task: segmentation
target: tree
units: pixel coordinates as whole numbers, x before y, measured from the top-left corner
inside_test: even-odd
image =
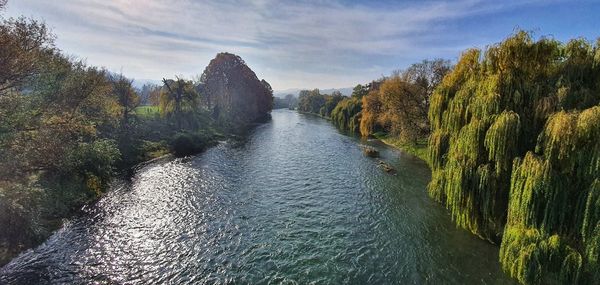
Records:
[[[429,141],[429,154],[432,171],[432,179],[428,186],[429,195],[448,208],[454,223],[482,238],[500,244],[500,259],[503,270],[524,284],[594,284],[599,280],[600,218],[600,88],[599,42],[595,47],[581,38],[564,43],[545,38],[535,41],[529,33],[520,31],[483,51],[474,49],[464,52],[454,69],[443,79],[431,98],[429,113],[432,131]]]
[[[55,52],[53,48],[53,35],[50,34],[45,24],[34,20],[30,20],[22,17],[17,19],[2,20],[0,27],[0,66],[0,96],[4,95],[10,90],[20,87],[29,79],[40,71],[41,64],[39,61],[44,55],[51,54]]]
[[[375,133],[376,132],[384,130],[383,123],[383,108],[380,96],[379,90],[371,90],[367,95],[363,96],[361,100],[362,106],[362,114],[360,124],[360,134],[365,137]]]
[[[273,94],[271,86],[264,80],[259,80],[256,75],[239,56],[229,53],[219,53],[209,64],[201,75],[199,87],[203,90],[203,103],[207,108],[214,119],[221,125],[233,129],[240,129],[249,124],[268,117],[273,105]]]
[[[324,95],[325,101],[324,105],[320,108],[319,112],[321,116],[328,117],[330,117],[331,113],[338,103],[344,99],[344,97],[341,93],[340,91],[333,91],[331,95]]]
[[[297,97],[296,97],[292,94],[287,94],[284,98],[287,104],[287,106],[289,109],[293,109],[297,107]]]
[[[111,81],[113,89],[113,93],[116,97],[122,109],[121,130],[128,131],[128,127],[130,119],[130,115],[133,113],[135,108],[139,105],[140,101],[140,97],[137,93],[132,86],[133,80],[127,79],[121,74],[117,75],[109,75],[109,80]]]
[[[334,124],[339,128],[345,131],[348,131],[352,133],[358,133],[360,125],[361,120],[362,102],[358,97],[352,97],[350,98],[345,98],[338,103],[331,113],[331,119]]]
[[[371,83],[371,91],[363,97],[363,111],[361,123],[361,134],[366,136],[378,131],[385,131],[405,142],[415,143],[417,140],[426,138],[429,134],[430,129],[428,117],[428,113],[430,98],[434,90],[451,67],[448,61],[437,59],[432,61],[426,60],[420,63],[411,65],[408,69],[402,72],[396,71],[389,77]]]
[[[184,80],[176,76],[176,80],[168,79],[163,79],[164,88],[160,96],[160,111],[163,116],[172,117],[174,118],[178,129],[182,129],[183,125],[184,113],[196,111],[199,106],[199,95],[192,81]]]
[[[139,90],[140,104],[141,105],[147,105],[158,106],[159,104],[160,98],[160,94],[161,86],[155,84],[149,83],[147,83],[142,86],[141,90]]]
[[[321,94],[319,89],[315,89],[311,90],[301,90],[299,94],[299,98],[298,107],[299,111],[317,114],[320,114],[321,107],[325,104],[326,100],[325,96]]]
[[[353,89],[353,93],[352,91],[351,97],[360,99],[364,96],[368,94],[369,90],[369,86],[365,85],[357,84]]]

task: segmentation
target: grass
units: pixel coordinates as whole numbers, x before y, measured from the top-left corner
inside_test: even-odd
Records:
[[[159,107],[157,106],[140,106],[134,109],[136,115],[143,118],[148,118],[155,117],[159,116]]]
[[[414,143],[410,143],[402,142],[399,138],[391,136],[384,132],[378,132],[373,134],[374,137],[380,140],[386,144],[396,148],[400,149],[417,157],[428,163],[428,144],[427,139],[422,139],[418,140]]]

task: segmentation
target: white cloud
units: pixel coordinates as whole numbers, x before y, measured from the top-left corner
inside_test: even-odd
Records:
[[[468,0],[434,2],[424,1],[391,6],[359,4],[347,5],[340,2],[312,1],[275,1],[267,0],[245,1],[201,1],[181,0],[169,1],[147,0],[75,0],[53,1],[29,0],[10,0],[8,15],[22,14],[45,19],[58,37],[57,45],[66,52],[88,59],[89,64],[104,66],[113,70],[122,70],[125,74],[138,78],[158,79],[179,74],[190,76],[200,73],[217,52],[228,51],[241,55],[260,77],[267,79],[277,89],[296,87],[343,87],[370,80],[390,71],[390,67],[382,66],[382,58],[402,58],[401,54],[412,54],[404,58],[428,57],[442,50],[444,55],[463,48],[465,44],[438,46],[429,43],[455,39],[445,22],[474,15],[479,15],[522,5],[522,1],[498,3]]]

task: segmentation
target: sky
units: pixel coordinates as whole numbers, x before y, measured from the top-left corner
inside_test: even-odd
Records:
[[[208,63],[219,52],[232,52],[242,57],[259,78],[267,80],[275,90],[298,88],[341,88],[367,82],[426,59],[443,58],[456,62],[462,51],[471,48],[482,48],[502,40],[518,29],[532,31],[536,37],[547,36],[563,41],[582,36],[593,42],[600,36],[600,0],[574,1],[553,0],[495,1],[471,0],[439,1],[387,1],[259,0],[249,1],[229,0],[207,1],[183,0],[9,0],[7,9],[3,13],[4,17],[24,16],[44,20],[56,36],[56,46],[67,54],[83,59],[90,65],[103,67],[141,81],[183,76],[191,79],[201,74]]]

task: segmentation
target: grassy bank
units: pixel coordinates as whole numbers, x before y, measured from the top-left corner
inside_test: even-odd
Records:
[[[160,115],[159,108],[158,106],[139,106],[134,109],[134,113],[139,117],[144,118],[150,118],[157,117]]]
[[[386,144],[406,152],[411,154],[421,159],[429,164],[428,158],[427,141],[426,139],[419,140],[415,143],[407,143],[401,142],[398,138],[391,136],[386,133],[382,132],[378,132],[372,135],[381,141]]]

